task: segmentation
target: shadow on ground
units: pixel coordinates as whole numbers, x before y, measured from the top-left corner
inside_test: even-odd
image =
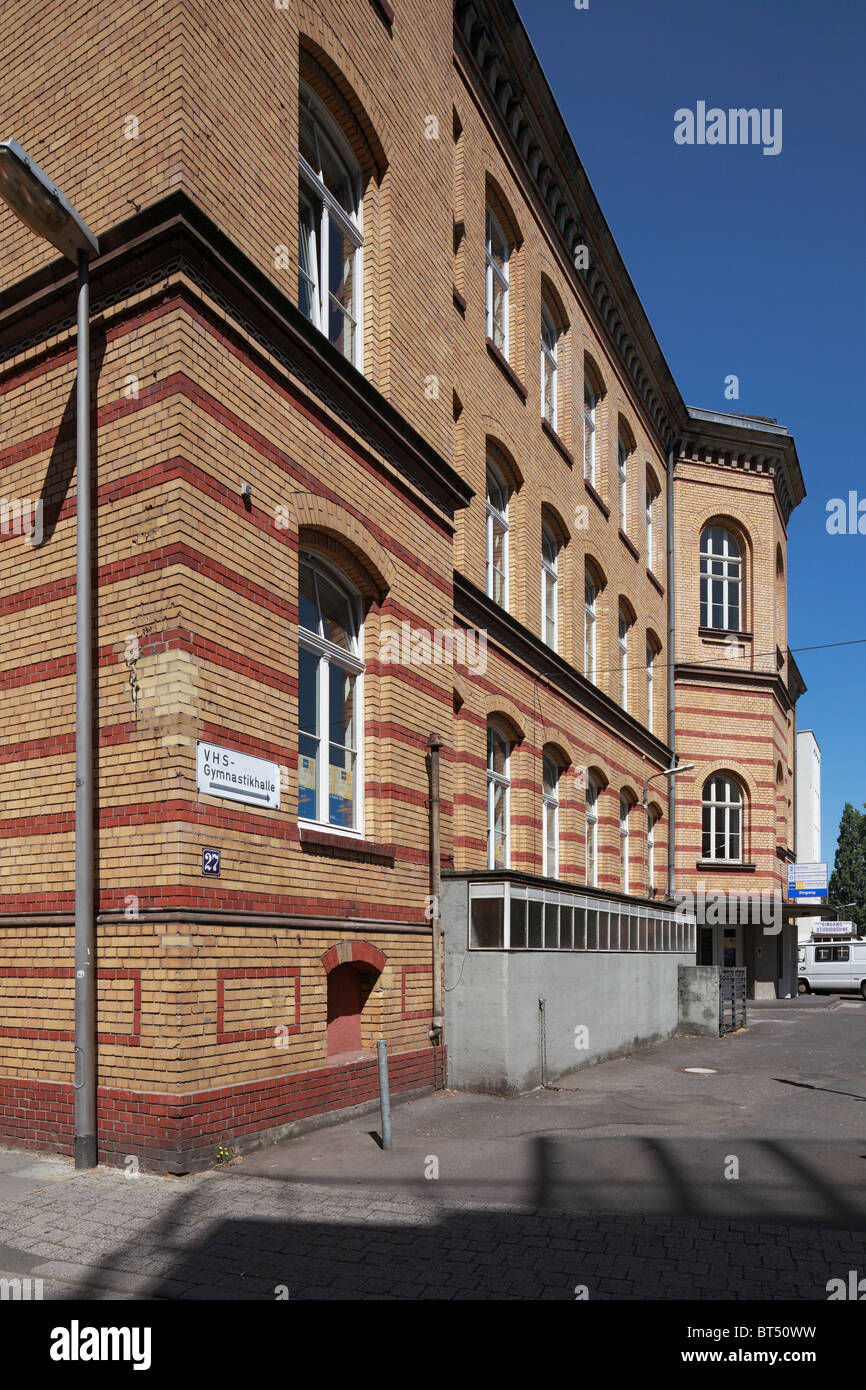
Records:
[[[864,1266],[866,1160],[861,1145],[834,1145],[833,1181],[826,1175],[827,1146],[810,1156],[806,1143],[666,1140],[651,1138],[589,1141],[538,1136],[531,1142],[531,1176],[517,1210],[491,1177],[484,1205],[464,1206],[459,1183],[420,1179],[351,1186],[344,1177],[330,1185],[319,1175],[309,1182],[245,1177],[242,1166],[174,1196],[169,1211],[101,1261],[102,1270],[141,1270],[144,1248],[160,1270],[131,1296],[162,1299],[551,1299],[827,1300],[827,1281]],[[93,1278],[72,1295],[93,1298]],[[255,1203],[257,1215],[244,1217],[246,1202]]]

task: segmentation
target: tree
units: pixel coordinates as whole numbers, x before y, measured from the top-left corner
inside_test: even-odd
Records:
[[[841,909],[844,919],[855,921],[860,936],[866,932],[866,814],[855,810],[850,803],[846,803],[841,818],[834,866],[829,885],[829,902],[838,904],[853,903],[853,907]]]

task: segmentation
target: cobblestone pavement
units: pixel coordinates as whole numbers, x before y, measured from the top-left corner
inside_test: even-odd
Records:
[[[45,1299],[575,1299],[585,1290],[590,1299],[826,1300],[828,1279],[866,1273],[866,1144],[863,1139],[863,1034],[866,1012],[778,1007],[742,1035],[723,1040],[676,1040],[566,1078],[557,1089],[511,1100],[445,1094],[409,1101],[394,1109],[395,1151],[384,1154],[370,1135],[378,1117],[369,1115],[255,1152],[207,1174],[170,1179],[106,1169],[77,1174],[66,1161],[0,1150],[0,1278],[41,1280]],[[709,1076],[680,1071],[683,1065],[715,1068]]]

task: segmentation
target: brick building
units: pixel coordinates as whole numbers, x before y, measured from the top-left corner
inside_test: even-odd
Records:
[[[519,971],[521,961],[598,984],[617,1004],[615,1027],[600,1020],[588,1059],[668,1030],[678,963],[695,958],[695,928],[666,905],[670,810],[665,776],[674,754],[731,775],[749,798],[748,848],[763,882],[778,882],[790,835],[792,673],[784,635],[785,525],[803,489],[791,437],[769,425],[686,410],[512,4],[380,0],[141,4],[128,13],[73,0],[62,19],[26,0],[0,35],[0,137],[14,136],[71,198],[101,240],[91,276],[95,636],[99,1157],[182,1171],[211,1161],[215,1149],[374,1097],[374,1040],[388,1040],[393,1090],[442,1084],[447,1050],[431,1025],[432,941],[428,738],[441,736],[443,923],[451,958],[471,957],[462,996],[446,994],[444,1044],[487,999],[472,970]],[[0,458],[4,498],[36,504],[38,545],[3,524],[0,684],[6,793],[0,820],[0,1140],[70,1151],[72,1102],[74,786],[75,274],[0,204]],[[697,611],[695,527],[728,517],[747,558],[739,657],[723,665]],[[693,875],[699,785],[679,779],[681,874]],[[278,786],[265,803],[213,772],[225,758]],[[558,1059],[582,1018],[547,1018],[543,1055]],[[734,688],[743,722],[719,727]],[[679,696],[675,722],[668,674],[676,658]],[[506,1071],[532,1083],[536,1061]],[[680,531],[668,540],[671,487]]]

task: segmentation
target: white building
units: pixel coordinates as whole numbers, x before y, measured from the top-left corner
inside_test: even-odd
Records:
[[[822,862],[821,795],[821,751],[812,730],[800,730],[796,734],[795,825],[795,848],[797,864]],[[821,922],[820,914],[813,917],[801,917],[798,921],[798,940],[803,941],[809,939],[816,925]]]

